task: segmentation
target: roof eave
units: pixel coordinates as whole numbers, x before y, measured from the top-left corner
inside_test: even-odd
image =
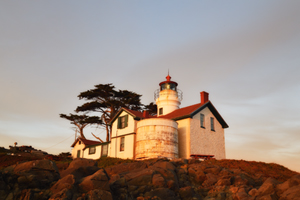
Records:
[[[129,114],[136,120],[140,120],[141,118],[135,115],[125,108],[122,107],[112,119],[109,123],[108,125],[112,125],[112,124],[118,117],[121,113],[123,111],[127,112]]]
[[[172,118],[172,120],[176,121],[179,120],[193,117],[189,114],[188,115],[184,115],[179,117]]]

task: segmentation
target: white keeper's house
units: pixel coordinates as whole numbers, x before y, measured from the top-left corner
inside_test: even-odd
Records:
[[[224,130],[228,125],[213,105],[209,99],[209,94],[205,91],[200,92],[200,102],[196,104],[182,108],[180,106],[182,96],[182,92],[177,89],[178,84],[170,79],[172,78],[168,75],[165,80],[159,84],[160,88],[155,93],[155,97],[158,111],[156,116],[150,116],[146,111],[142,112],[135,111],[124,108],[119,110],[110,123],[112,130],[111,140],[105,143],[79,138],[78,137],[72,145],[72,158],[78,157],[85,158],[98,159],[103,156],[115,157],[125,159],[139,159],[160,158],[165,157],[170,159],[181,158],[206,158],[225,159],[225,143]]]

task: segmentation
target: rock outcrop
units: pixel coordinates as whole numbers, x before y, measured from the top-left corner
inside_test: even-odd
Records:
[[[300,199],[300,175],[292,171],[289,176],[267,176],[261,173],[250,173],[250,171],[229,166],[227,167],[216,162],[203,161],[180,159],[171,161],[164,159],[158,159],[119,164],[103,168],[99,168],[96,160],[76,159],[72,161],[67,169],[59,173],[55,163],[49,160],[42,160],[32,161],[10,166],[0,171],[0,200],[12,200],[16,199],[37,200],[49,199],[56,200],[95,200],[99,199],[108,200],[129,200],[133,199],[142,200],[189,200],[200,199],[207,200],[211,199],[218,200],[295,200]]]

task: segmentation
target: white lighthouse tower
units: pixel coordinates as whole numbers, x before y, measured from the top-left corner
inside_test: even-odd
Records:
[[[159,84],[160,88],[155,93],[155,97],[157,108],[157,116],[165,115],[172,112],[177,109],[179,108],[182,98],[182,93],[181,91],[177,89],[177,83],[173,81],[171,81],[171,78],[168,73],[168,76],[166,77],[166,81],[164,81]]]

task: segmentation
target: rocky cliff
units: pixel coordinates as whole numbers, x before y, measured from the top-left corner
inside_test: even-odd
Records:
[[[110,166],[103,165],[103,160],[98,161],[82,159],[74,159],[65,170],[59,170],[55,162],[48,160],[42,160],[30,161],[10,166],[5,168],[0,171],[0,199],[7,200],[19,199],[34,200],[50,199],[79,200],[95,200],[99,199],[108,200],[129,199],[148,200],[152,199],[171,200],[175,199],[190,200],[194,199],[235,200],[295,200],[300,199],[300,174],[291,171],[279,165],[253,162],[230,160],[223,160],[219,161],[215,160],[203,161],[181,159],[170,161],[165,159],[161,159],[141,161],[132,161]]]

